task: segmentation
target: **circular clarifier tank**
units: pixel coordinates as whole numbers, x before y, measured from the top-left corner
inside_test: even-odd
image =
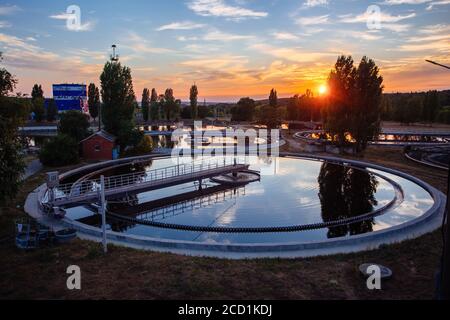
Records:
[[[299,256],[293,252],[308,250],[361,244],[366,248],[375,247],[385,240],[411,237],[409,229],[422,219],[434,219],[427,225],[430,229],[443,206],[441,196],[437,191],[412,177],[372,165],[331,158],[308,158],[295,156],[267,157],[252,156],[239,159],[249,164],[248,172],[259,176],[245,183],[231,184],[215,178],[191,182],[156,190],[107,199],[107,222],[111,238],[121,242],[157,249],[194,254],[199,251],[206,255],[225,256],[230,252],[239,256],[239,252],[246,252],[242,256],[254,256],[253,252],[263,252],[262,256]],[[199,159],[183,158],[175,159],[167,157],[106,167],[87,175],[91,179],[101,175],[110,176],[134,172],[148,172],[153,169],[174,166],[174,161],[188,163]],[[65,222],[91,235],[99,235],[101,220],[95,202],[66,208]],[[341,251],[356,251],[363,247]],[[415,230],[414,235],[425,233]],[[70,181],[70,176],[65,176],[66,181]]]

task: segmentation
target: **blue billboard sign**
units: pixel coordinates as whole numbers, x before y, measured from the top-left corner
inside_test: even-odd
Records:
[[[58,107],[59,112],[62,112],[70,110],[76,110],[84,112],[87,112],[87,86],[84,84],[53,84],[53,97]]]

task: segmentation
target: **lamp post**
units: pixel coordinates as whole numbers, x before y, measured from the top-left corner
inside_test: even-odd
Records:
[[[447,188],[447,197],[446,206],[444,214],[443,237],[444,237],[443,258],[441,264],[440,282],[439,299],[442,300],[450,300],[450,253],[448,245],[450,242],[450,230],[448,222],[448,214],[450,207],[450,170],[449,171],[448,177]],[[450,67],[430,60],[426,60],[426,62],[448,69],[450,69]],[[449,169],[450,169],[450,161],[449,163]]]

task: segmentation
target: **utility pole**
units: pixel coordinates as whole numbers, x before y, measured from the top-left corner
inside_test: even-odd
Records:
[[[450,300],[450,249],[449,245],[450,241],[450,230],[448,222],[448,215],[450,208],[450,169],[449,171],[447,185],[447,197],[446,206],[444,214],[443,231],[444,242],[443,251],[443,256],[440,275],[440,281],[439,300]],[[448,69],[450,69],[450,67],[430,60],[426,60],[426,62]],[[450,168],[450,160],[449,162],[449,170]]]
[[[100,179],[101,188],[100,193],[100,210],[102,217],[102,242],[103,248],[105,255],[107,252],[107,247],[106,226],[106,213],[105,192],[105,185],[104,176],[102,175]]]

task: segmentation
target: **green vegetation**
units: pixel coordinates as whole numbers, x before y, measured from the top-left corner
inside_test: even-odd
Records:
[[[58,108],[56,103],[54,99],[49,99],[47,109],[46,115],[47,121],[51,122],[55,121],[58,114]]]
[[[193,85],[190,90],[190,100],[191,118],[193,119],[197,119],[198,115],[198,89],[196,85]]]
[[[125,148],[128,144],[126,138],[134,128],[133,117],[136,106],[136,98],[134,92],[130,68],[123,66],[118,62],[110,61],[105,64],[104,69],[100,77],[101,83],[101,92],[103,104],[102,111],[102,121],[106,131],[116,136],[121,147]]]
[[[22,125],[30,111],[29,101],[24,99],[7,97],[8,93],[12,93],[17,83],[17,79],[4,68],[0,68],[0,160],[0,203],[5,203],[11,201],[16,195],[20,186],[21,177],[25,168],[23,157],[20,152],[21,146],[17,134],[17,130],[18,126]],[[2,60],[2,55],[0,51],[0,63]]]
[[[85,138],[90,134],[89,130],[90,124],[87,116],[79,111],[74,110],[70,110],[62,114],[61,117],[58,130],[60,134],[66,135],[74,139],[78,143]]]
[[[142,95],[141,108],[144,121],[148,121],[149,119],[149,115],[150,109],[149,111],[150,105],[150,93],[149,89],[145,88],[144,87]]]
[[[122,154],[122,157],[130,157],[144,155],[150,154],[153,150],[153,140],[148,136],[142,135],[142,137],[137,141],[139,141],[134,147],[130,147],[125,150]]]
[[[349,133],[355,141],[353,145],[356,152],[362,151],[366,148],[368,140],[377,134],[380,129],[380,118],[381,110],[380,106],[383,87],[382,85],[383,79],[379,74],[379,70],[373,60],[363,57],[357,69],[351,56],[340,56],[337,61],[334,70],[330,72],[328,84],[331,93],[328,99],[327,105],[324,111],[324,129],[332,136],[334,141],[342,148],[347,142],[346,138]]]
[[[244,98],[241,98],[237,104],[237,105],[231,108],[232,120],[233,121],[253,121],[255,114],[256,107],[255,102],[254,100],[248,97]]]
[[[98,117],[99,113],[100,105],[100,96],[98,87],[96,87],[94,83],[91,83],[88,88],[88,101],[89,113],[92,118],[94,118],[94,120]]]
[[[72,137],[64,134],[59,134],[46,143],[44,145],[41,150],[39,154],[39,159],[44,165],[54,167],[75,164],[79,162],[79,153],[78,144],[76,140]]]
[[[450,107],[450,91],[445,91],[439,92],[434,90],[435,91],[407,93],[385,94],[382,100],[382,120],[391,121],[397,121],[403,124],[407,125],[418,122],[427,123],[431,125],[435,122],[450,123],[450,119],[445,116],[447,107]]]

